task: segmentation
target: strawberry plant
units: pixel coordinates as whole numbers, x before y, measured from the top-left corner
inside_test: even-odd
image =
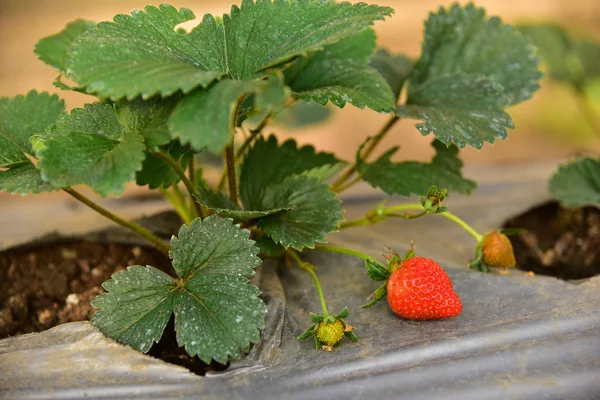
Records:
[[[442,204],[448,192],[467,194],[476,189],[476,182],[463,177],[459,149],[505,139],[514,122],[504,109],[528,99],[537,88],[540,74],[534,47],[517,30],[473,5],[440,8],[426,20],[421,54],[417,60],[377,48],[372,23],[393,16],[389,7],[316,0],[246,0],[221,17],[206,16],[190,32],[177,26],[194,18],[192,11],[163,5],[116,16],[111,22],[74,21],[59,33],[40,40],[35,50],[40,59],[60,72],[56,87],[96,96],[95,102],[67,112],[59,96],[34,92],[0,101],[0,190],[23,195],[61,190],[147,240],[172,258],[173,276],[150,266],[134,266],[113,275],[93,304],[98,310],[91,320],[105,335],[145,353],[150,350],[174,315],[178,343],[191,355],[222,363],[239,356],[259,339],[266,309],[250,279],[262,259],[284,257],[312,275],[322,306],[322,315],[312,314],[313,324],[300,338],[314,337],[317,345],[330,349],[345,338],[358,340],[345,320],[349,313],[329,314],[321,286],[312,266],[303,262],[298,253],[312,249],[353,255],[364,259],[368,275],[386,281],[393,271],[364,253],[328,244],[328,235],[339,230],[379,223],[390,218],[446,217],[463,227],[480,243],[484,238]],[[267,128],[276,116],[296,102],[355,106],[390,115],[388,122],[373,136],[367,137],[351,161],[269,135]],[[146,229],[114,214],[81,194],[73,187],[86,184],[103,197],[121,195],[129,181],[162,192],[186,222],[168,244]],[[399,147],[390,148],[374,160],[371,156],[393,125],[403,118],[420,120],[415,127],[421,135],[431,135],[435,155],[430,162],[392,160]],[[364,218],[345,220],[338,194],[363,181],[391,196],[422,195],[419,203],[375,206]],[[207,151],[224,157],[222,179],[205,183],[196,155]],[[429,317],[456,315],[460,310],[433,310]],[[438,284],[445,274],[437,265],[421,273],[435,273]],[[448,296],[452,287],[446,276],[443,289]],[[381,299],[387,289],[376,292]],[[392,292],[391,305],[398,295]]]

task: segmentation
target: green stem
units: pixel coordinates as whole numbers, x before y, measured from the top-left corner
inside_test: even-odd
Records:
[[[148,230],[137,224],[123,219],[107,210],[71,188],[63,188],[62,190],[69,194],[76,199],[100,214],[123,227],[128,229],[150,241],[154,246],[166,254],[169,254],[170,246],[158,237]]]
[[[590,126],[596,136],[600,138],[600,123],[597,115],[595,110],[593,106],[590,102],[589,98],[582,89],[575,88],[577,102],[580,110],[587,122]]]
[[[233,141],[225,148],[226,162],[227,178],[229,190],[229,194],[230,198],[233,202],[237,204],[237,186],[236,182],[235,159]]]
[[[239,159],[244,153],[247,148],[257,136],[257,135],[261,133],[264,128],[268,123],[271,117],[269,112],[263,119],[255,128],[250,130],[250,134],[242,144],[236,153],[236,159]]]
[[[172,156],[167,153],[160,151],[155,151],[151,153],[168,164],[177,174],[186,187],[192,202],[196,217],[204,218],[202,210],[198,202],[194,200],[195,189],[193,184],[189,180],[181,166]]]
[[[180,204],[181,209],[183,210],[186,216],[183,220],[189,225],[196,217],[193,204],[188,207],[186,203],[186,199],[182,192],[177,184],[175,184],[171,187],[174,193]],[[190,200],[193,201],[193,198]]]
[[[237,160],[243,155],[245,151],[250,145],[253,141],[262,131],[267,124],[271,117],[271,114],[267,114],[259,124],[254,129],[250,130],[250,134],[245,140],[235,154],[235,159]],[[219,193],[223,187],[227,177],[227,169],[225,168],[215,189]]]
[[[466,231],[478,242],[479,242],[483,239],[483,235],[480,234],[469,225],[463,220],[457,216],[449,212],[447,212],[439,214],[449,219],[454,222],[461,227]]]
[[[304,270],[310,274],[313,280],[319,296],[324,319],[325,317],[326,319],[329,315],[327,308],[326,303],[322,289],[318,278],[310,265],[302,261],[295,251],[287,251],[287,253],[296,263],[300,268]]]
[[[373,258],[366,254],[355,250],[327,244],[315,244],[315,250],[329,252],[333,252],[350,255],[360,258],[366,261],[373,260]]]
[[[348,183],[344,185],[341,185],[332,190],[337,194],[341,193],[346,190],[353,186],[362,180],[362,176],[358,176]]]
[[[188,171],[189,181],[193,186],[195,189],[196,180],[195,161],[195,157],[193,154],[188,163]],[[190,210],[196,210],[196,202],[194,197],[190,195]],[[200,209],[201,211],[201,206]]]
[[[368,144],[364,149],[363,152],[360,156],[362,160],[366,160],[370,155],[379,143],[400,118],[400,117],[393,115],[388,121],[373,138],[372,137]],[[356,171],[357,167],[355,163],[349,169],[334,182],[331,187],[333,191],[337,191]]]
[[[421,217],[427,214],[422,205],[417,203],[407,203],[384,208],[369,212],[367,216],[365,217],[340,223],[340,229],[346,229],[352,227],[371,225],[381,222],[387,217],[398,217],[406,219],[412,219]],[[475,230],[463,220],[450,212],[445,212],[440,214],[437,214],[449,219],[454,222],[465,230],[479,242],[482,240],[483,236]],[[409,210],[416,210],[421,212],[417,214],[396,214],[400,211],[406,211]]]
[[[173,193],[167,189],[160,187],[159,190],[160,192],[167,200],[173,207],[178,214],[187,225],[194,219],[189,214],[189,210],[185,204],[185,200],[182,207],[181,199],[173,189]],[[175,184],[173,187],[174,188],[178,187]],[[179,194],[182,192],[178,190]]]

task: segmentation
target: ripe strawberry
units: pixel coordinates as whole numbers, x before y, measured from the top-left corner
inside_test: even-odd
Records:
[[[328,322],[324,320],[319,323],[316,334],[317,339],[324,345],[332,347],[336,345],[343,339],[345,332],[346,327],[344,323],[341,319],[335,319],[335,322]]]
[[[482,261],[486,266],[493,267],[507,268],[516,266],[516,262],[512,245],[508,237],[504,234],[498,231],[492,231],[485,235],[481,243]]]
[[[462,303],[454,291],[450,279],[443,269],[433,260],[422,257],[412,257],[404,261],[397,270],[392,273],[387,285],[388,302],[392,310],[401,317],[414,320],[426,320],[453,317],[461,313],[462,309]]]

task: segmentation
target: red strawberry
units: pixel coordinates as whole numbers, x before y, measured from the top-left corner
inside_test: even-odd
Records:
[[[392,273],[387,285],[388,302],[392,310],[401,317],[414,320],[426,320],[453,317],[461,313],[462,309],[462,303],[454,291],[450,279],[443,269],[433,260],[422,257],[414,257],[406,259],[397,270]]]
[[[512,245],[508,237],[504,234],[498,231],[492,231],[485,235],[481,243],[482,258],[482,262],[489,267],[498,267],[502,268],[515,267],[516,262]]]

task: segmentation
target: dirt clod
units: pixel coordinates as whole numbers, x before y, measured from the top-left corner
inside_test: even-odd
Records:
[[[524,233],[509,237],[513,246],[518,267],[537,274],[554,276],[564,280],[583,279],[600,274],[600,209],[591,206],[579,208],[563,208],[556,202],[548,202],[511,219],[505,223],[505,228],[515,228],[526,229]]]

